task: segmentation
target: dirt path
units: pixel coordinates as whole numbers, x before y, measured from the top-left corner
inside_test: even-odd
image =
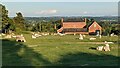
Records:
[[[105,44],[105,42],[78,42],[76,43],[83,44]],[[112,42],[108,42],[108,44],[115,44]]]

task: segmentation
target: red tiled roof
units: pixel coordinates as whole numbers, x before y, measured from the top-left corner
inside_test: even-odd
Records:
[[[63,22],[63,28],[82,28],[87,24],[85,22]]]

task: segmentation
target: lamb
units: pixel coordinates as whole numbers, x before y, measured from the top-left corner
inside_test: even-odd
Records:
[[[110,35],[110,36],[114,36],[114,33],[113,33],[111,34]]]
[[[35,37],[39,37],[43,35],[35,34],[34,35]]]
[[[86,37],[86,35],[83,35],[83,37]]]
[[[105,40],[105,45],[103,49],[105,50],[103,51],[110,51],[110,49],[109,45]]]
[[[58,35],[63,36],[66,34],[58,33]]]
[[[96,48],[98,51],[102,51],[104,47],[103,46],[99,46]]]
[[[37,34],[33,33],[32,36],[32,38],[36,38],[42,36],[42,35]]]
[[[103,36],[99,35],[99,39],[100,38]]]
[[[16,37],[16,41],[19,42],[19,41],[22,42],[26,42],[26,41],[22,34],[21,35],[17,35]]]
[[[16,36],[14,35],[11,37],[16,38]]]
[[[55,35],[57,35],[57,33],[52,34]]]
[[[96,40],[96,38],[89,38],[89,40]]]
[[[7,35],[3,33],[0,35],[4,36]]]
[[[76,35],[76,33],[73,34]]]
[[[36,38],[36,36],[32,35],[32,38]]]
[[[4,37],[6,38],[11,38],[13,37],[9,34]]]
[[[81,33],[79,39],[82,40],[83,40],[83,35],[82,37]]]

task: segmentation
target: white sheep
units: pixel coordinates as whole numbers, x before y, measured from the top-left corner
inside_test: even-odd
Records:
[[[32,38],[36,38],[33,34],[32,37]]]
[[[6,38],[11,38],[13,37],[9,34],[4,37]]]
[[[98,51],[102,51],[103,50],[103,46],[99,46],[96,48]]]
[[[96,40],[96,38],[89,38],[89,40]]]
[[[16,35],[12,35],[13,38],[16,38]]]
[[[100,38],[103,36],[99,35],[99,39]]]
[[[26,42],[25,38],[22,36],[24,35],[20,36],[22,35],[17,35],[16,38],[17,43],[18,41],[22,42]]]
[[[58,33],[58,35],[63,36],[66,34]]]
[[[105,41],[104,51],[110,51],[110,49],[109,44]]]
[[[3,33],[0,35],[4,36],[7,35]]]
[[[81,33],[79,39],[82,40],[83,40],[83,35],[82,37]]]
[[[82,36],[85,37],[85,35]]]
[[[110,35],[110,36],[114,36],[114,33],[113,33],[111,34]]]

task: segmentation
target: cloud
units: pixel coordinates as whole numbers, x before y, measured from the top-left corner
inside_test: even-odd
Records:
[[[82,13],[86,14],[89,12],[85,11]]]
[[[53,14],[57,13],[57,10],[42,10],[38,12],[35,13],[38,14],[45,14],[43,15],[49,14]]]

